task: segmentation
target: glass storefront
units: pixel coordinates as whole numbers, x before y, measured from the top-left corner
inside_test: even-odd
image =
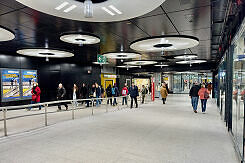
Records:
[[[219,68],[218,76],[219,82],[219,87],[217,91],[218,95],[217,100],[218,98],[217,102],[218,100],[218,106],[220,110],[220,114],[222,115],[222,119],[224,119],[225,115],[225,100],[226,88],[225,90],[226,86],[226,59],[223,59],[223,60]]]

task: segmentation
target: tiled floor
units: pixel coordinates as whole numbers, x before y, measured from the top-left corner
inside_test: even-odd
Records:
[[[214,104],[210,100],[208,104],[207,114],[193,113],[191,107],[189,98],[185,95],[170,95],[166,105],[162,105],[161,101],[157,100],[153,103],[142,105],[140,109],[126,109],[116,112],[112,112],[85,117],[71,121],[60,122],[48,127],[14,136],[0,139],[0,162],[12,163],[19,162],[23,163],[30,162],[66,162],[77,163],[75,162],[94,163],[108,163],[112,162],[119,163],[133,163],[137,162],[142,163],[212,163],[237,163],[235,152],[230,138]]]

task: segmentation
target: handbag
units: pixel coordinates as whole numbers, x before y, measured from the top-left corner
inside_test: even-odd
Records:
[[[207,99],[209,98],[209,94],[206,89],[204,93],[204,98]]]

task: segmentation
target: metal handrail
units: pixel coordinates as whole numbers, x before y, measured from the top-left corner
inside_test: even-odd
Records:
[[[64,103],[71,103],[72,105],[72,110],[71,108],[72,114],[72,118],[74,121],[75,117],[75,113],[74,111],[76,110],[77,106],[74,105],[74,102],[84,102],[88,101],[92,102],[91,113],[91,115],[94,115],[94,107],[93,103],[97,100],[107,100],[116,98],[117,99],[125,97],[125,96],[119,96],[120,97],[115,97],[97,98],[80,99],[72,100],[67,100],[53,101],[41,103],[33,104],[24,105],[16,106],[8,106],[0,107],[0,111],[1,109],[3,113],[4,129],[4,136],[7,136],[7,120],[9,120],[7,117],[7,112],[10,110],[25,108],[28,108],[38,106],[44,106],[45,124],[45,126],[48,126],[48,118],[47,116],[49,112],[46,110],[48,110],[48,106],[50,105]],[[32,114],[34,115],[25,115],[20,117],[33,116],[37,115],[36,114]],[[11,117],[11,119],[20,118],[19,116],[17,117]],[[108,112],[108,107],[106,107],[106,112]],[[138,102],[138,106],[140,106],[140,104],[142,103]],[[118,104],[118,106],[118,111],[120,108]],[[137,97],[140,98],[141,100],[141,97]],[[126,97],[130,97],[128,96],[126,96]]]

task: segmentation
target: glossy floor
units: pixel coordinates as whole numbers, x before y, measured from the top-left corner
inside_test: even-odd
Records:
[[[185,95],[171,95],[167,100],[167,104],[163,105],[161,101],[157,100],[153,103],[142,105],[140,109],[124,109],[124,110],[80,118],[73,121],[64,121],[48,127],[10,137],[0,138],[0,162],[12,163],[19,162],[69,162],[73,163],[78,162],[103,162],[107,163],[112,162],[137,162],[142,163],[146,162],[177,163],[183,162],[188,163],[238,163],[231,140],[223,123],[220,119],[217,109],[211,100],[208,104],[207,114],[193,113],[191,107],[189,98]]]

